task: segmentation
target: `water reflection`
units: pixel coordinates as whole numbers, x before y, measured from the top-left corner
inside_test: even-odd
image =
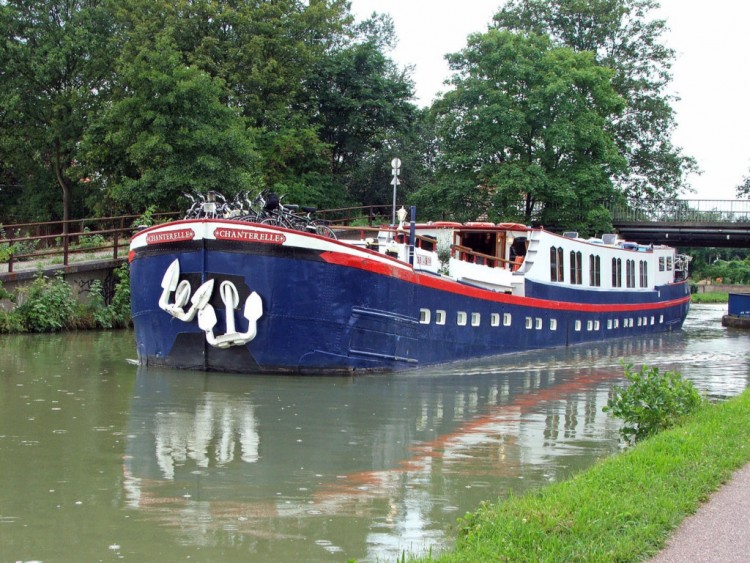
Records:
[[[442,545],[455,518],[485,500],[560,479],[618,449],[617,425],[602,412],[613,383],[621,379],[621,359],[636,357],[669,366],[685,344],[680,334],[576,349],[524,354],[497,361],[387,377],[329,378],[249,378],[148,369],[138,371],[131,409],[124,468],[127,505],[180,532],[181,541],[196,545],[241,545],[256,557],[288,549],[306,559],[330,560],[330,554],[372,560],[398,556],[402,549],[418,550]]]

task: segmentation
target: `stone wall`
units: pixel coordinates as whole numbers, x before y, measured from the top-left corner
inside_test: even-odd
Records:
[[[116,281],[114,270],[126,261],[124,258],[85,262],[80,264],[47,266],[42,269],[33,271],[29,270],[9,273],[0,273],[0,280],[4,289],[10,293],[21,287],[28,285],[41,273],[45,276],[51,278],[60,273],[73,288],[73,292],[77,299],[85,301],[90,293],[92,285],[95,280],[101,280],[104,291],[105,299],[108,303],[113,294]],[[8,311],[14,304],[7,300],[0,300],[0,307]]]

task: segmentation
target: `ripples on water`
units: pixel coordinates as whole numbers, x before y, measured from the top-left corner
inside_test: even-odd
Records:
[[[564,478],[619,450],[616,423],[601,412],[613,385],[622,381],[622,361],[681,371],[714,400],[738,394],[748,385],[750,333],[720,327],[723,306],[694,305],[683,332],[656,337],[560,350],[518,354],[498,359],[388,376],[340,377],[245,377],[136,368],[124,360],[133,355],[132,334],[110,333],[3,338],[10,362],[0,368],[0,467],[6,486],[0,488],[0,560],[104,559],[113,557],[239,561],[304,561],[394,560],[405,551],[418,552],[450,545],[456,519],[481,503]]]

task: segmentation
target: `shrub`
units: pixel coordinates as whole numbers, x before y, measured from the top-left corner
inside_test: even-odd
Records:
[[[107,307],[109,317],[111,320],[111,328],[123,328],[131,325],[131,305],[130,300],[131,296],[130,289],[129,268],[127,264],[123,264],[113,272],[117,279],[114,290],[114,294],[111,302]]]
[[[101,328],[121,328],[129,326],[131,319],[129,274],[128,264],[124,264],[115,270],[114,274],[118,280],[115,285],[114,293],[111,303],[107,305],[105,301],[102,283],[98,280],[92,283],[91,292],[87,306],[87,313],[92,319],[95,326]]]
[[[694,412],[704,404],[705,400],[689,380],[684,380],[678,372],[665,371],[662,375],[656,367],[642,366],[639,372],[633,371],[631,363],[625,366],[625,376],[630,384],[624,387],[613,387],[613,393],[603,410],[625,422],[619,433],[629,443],[634,443],[677,424],[687,415]]]
[[[71,288],[59,273],[52,280],[40,274],[30,286],[20,289],[17,294],[18,306],[15,312],[27,330],[33,332],[53,332],[74,326],[74,315],[76,311],[76,302]]]
[[[0,308],[0,334],[11,333],[18,333],[25,332],[25,328],[19,315],[14,311],[6,311]]]
[[[97,248],[103,246],[106,242],[104,236],[100,234],[87,234],[91,232],[88,227],[84,227],[83,234],[79,235],[78,239],[78,243],[75,247],[81,249],[93,248]]]

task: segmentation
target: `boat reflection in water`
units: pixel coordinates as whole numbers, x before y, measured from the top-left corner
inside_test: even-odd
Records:
[[[451,539],[456,518],[486,500],[558,480],[618,449],[617,424],[601,412],[613,384],[622,378],[621,358],[633,355],[658,357],[663,340],[680,337],[668,335],[589,347],[522,354],[500,360],[385,377],[251,377],[216,375],[140,367],[133,396],[124,465],[126,505],[170,529],[184,545],[222,546],[259,560],[377,559],[444,546]]]

